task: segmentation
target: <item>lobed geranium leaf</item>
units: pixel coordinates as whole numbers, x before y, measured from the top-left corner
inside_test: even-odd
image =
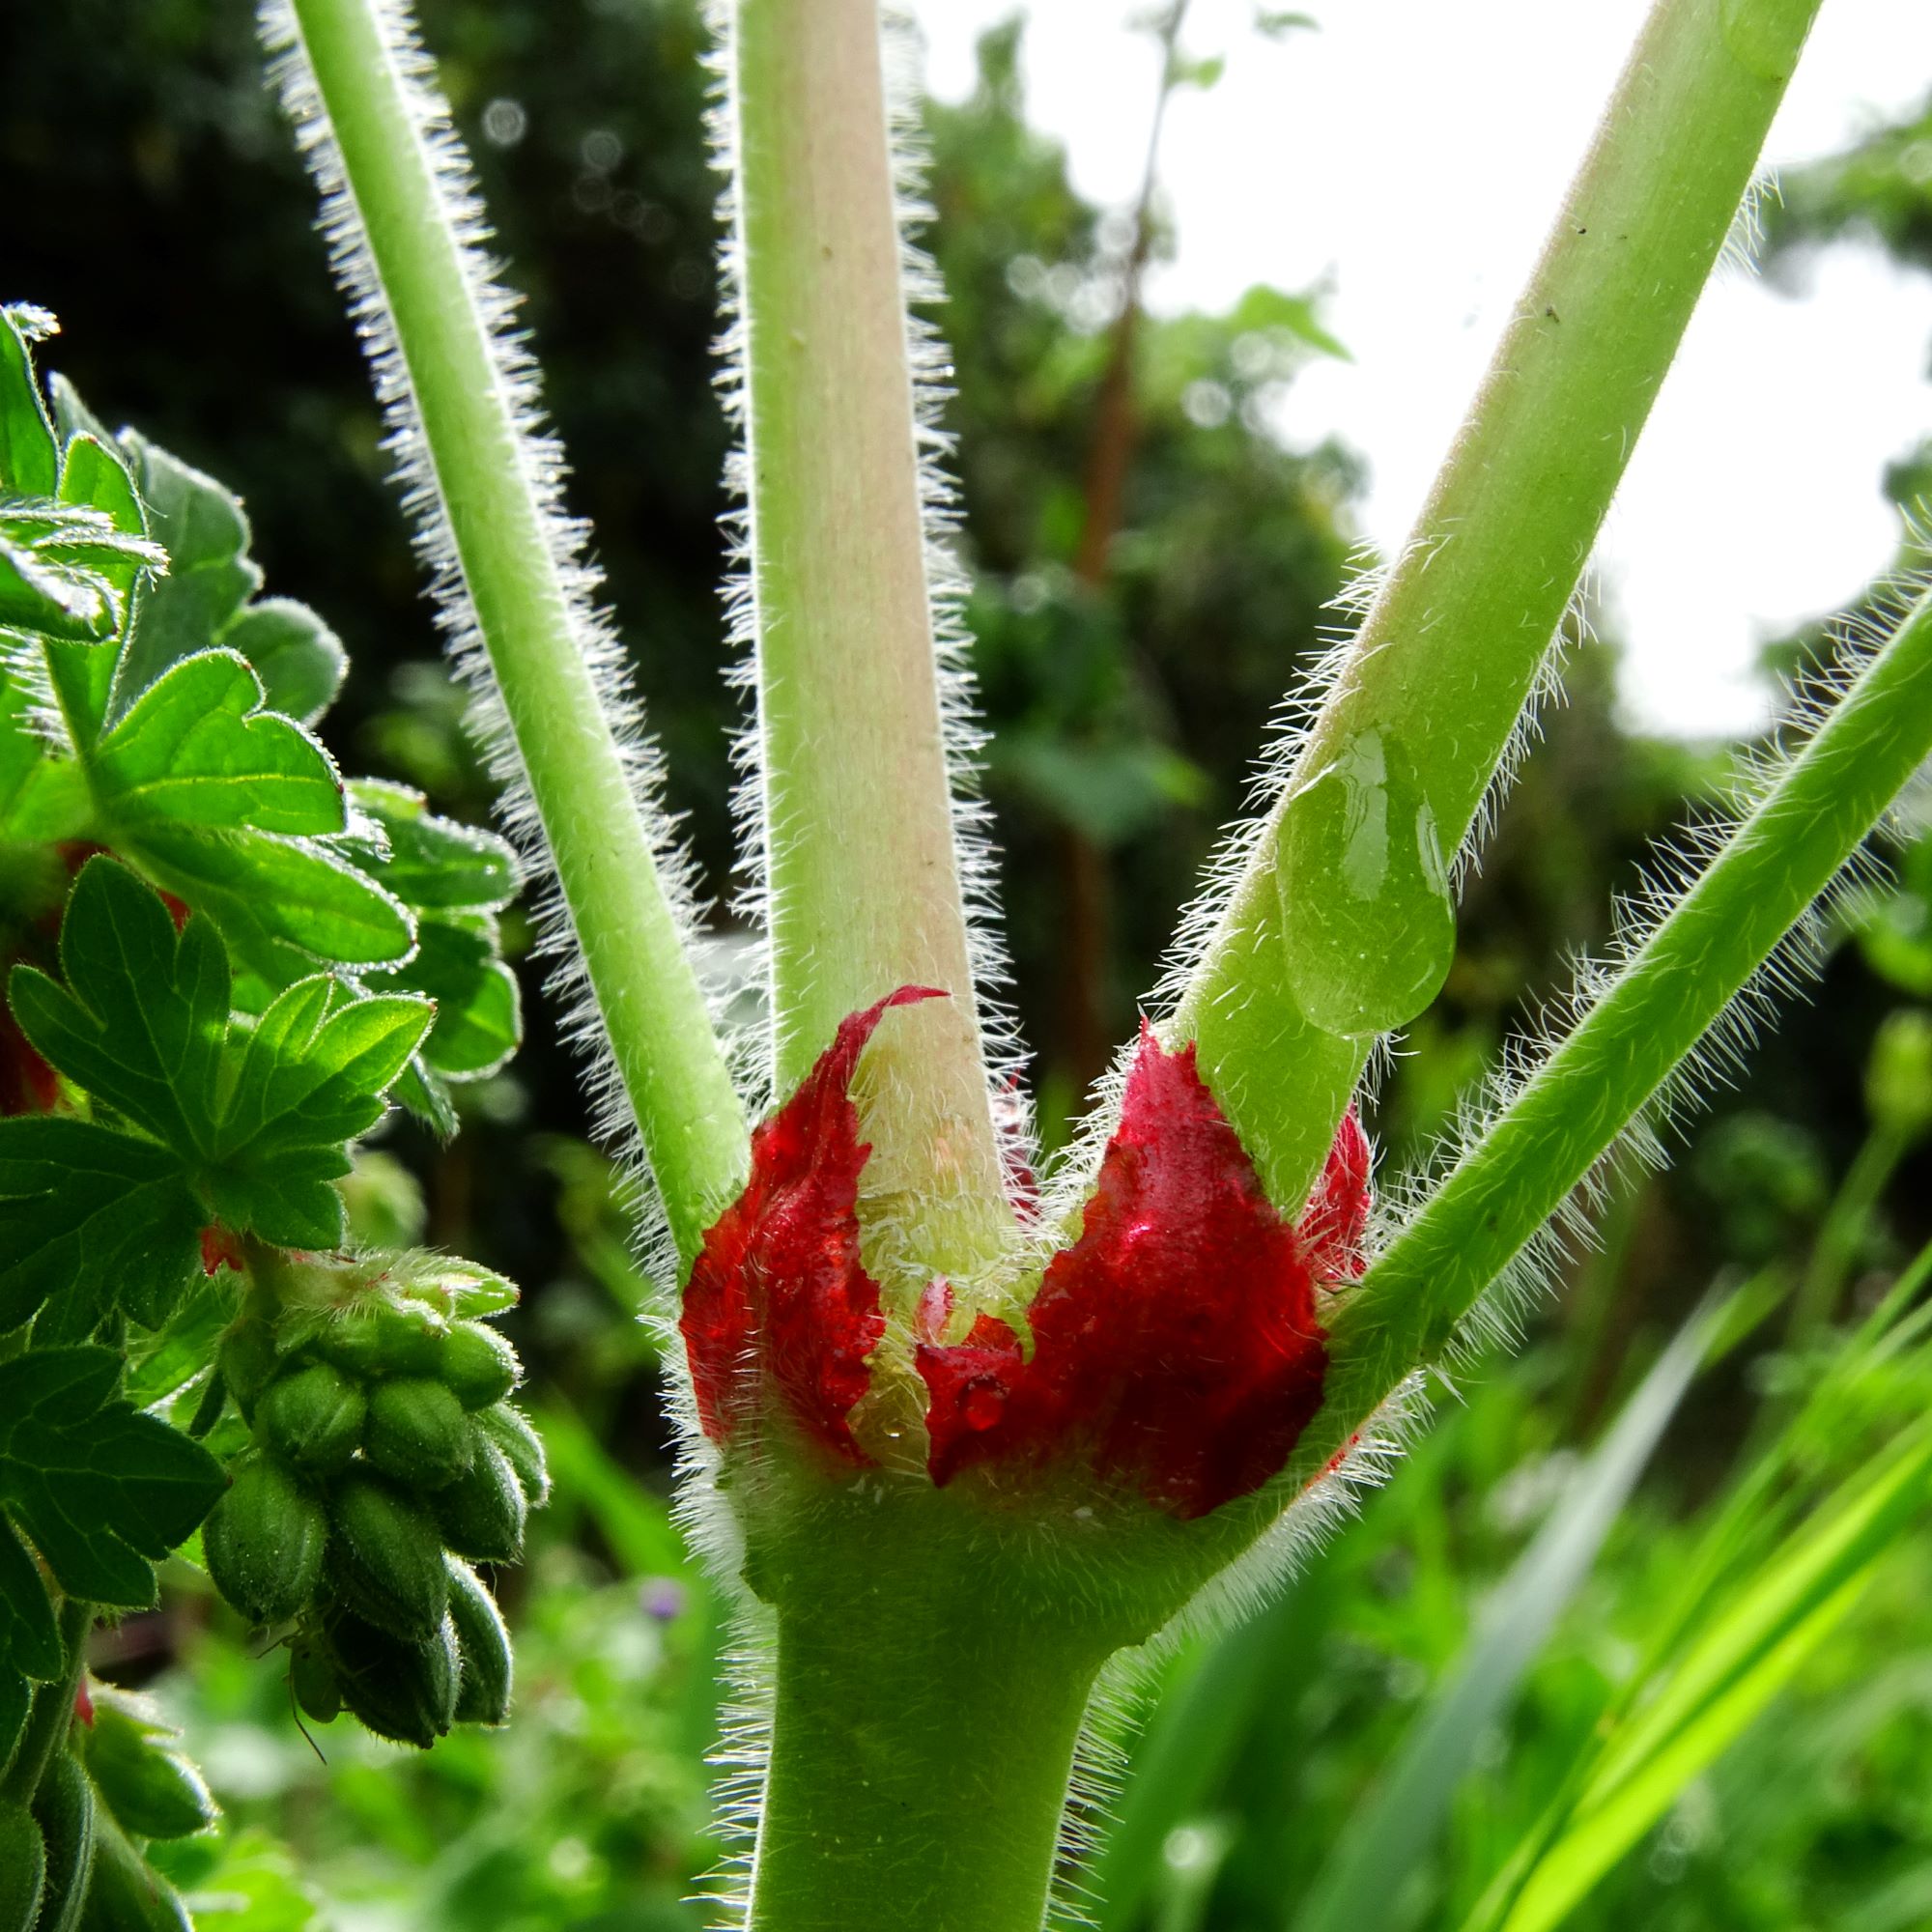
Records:
[[[0,1516],[0,1660],[19,1673],[44,1681],[58,1675],[62,1665],[62,1648],[52,1608],[34,1561],[4,1516]],[[0,1756],[4,1756],[5,1722],[0,1719]],[[0,1688],[0,1707],[5,1703],[5,1690]]]
[[[200,1445],[129,1404],[119,1392],[120,1355],[107,1348],[79,1347],[35,1350],[0,1365],[0,1504],[32,1543],[65,1590],[86,1601],[141,1608],[155,1600],[154,1564],[193,1532],[226,1486],[221,1465]]]
[[[99,857],[83,867],[69,902],[59,941],[66,988],[32,966],[15,966],[9,984],[15,1016],[36,1050],[69,1078],[134,1122],[186,1162],[201,1158],[212,1146],[218,1103],[217,1079],[230,1012],[230,974],[220,940],[207,922],[192,919],[179,934],[163,902],[124,867]]]
[[[56,490],[58,465],[54,432],[32,367],[31,341],[40,331],[22,327],[29,318],[11,307],[0,310],[0,491],[20,497],[51,497]]]
[[[5,1767],[23,1728],[33,1696],[29,1678],[47,1680],[59,1675],[63,1659],[54,1613],[37,1565],[4,1515],[0,1512],[0,1767]]]
[[[24,677],[13,673],[13,668],[0,663],[0,838],[12,844],[51,843],[79,836],[91,817],[91,806],[82,773],[72,760],[57,757],[37,717],[36,696]]]
[[[339,640],[313,610],[289,598],[264,598],[243,608],[221,631],[217,642],[248,659],[262,681],[265,706],[306,724],[319,718],[332,702],[347,672],[347,656]]]
[[[422,1045],[422,1058],[431,1071],[447,1079],[472,1078],[497,1070],[514,1052],[522,1037],[521,993],[514,974],[499,956],[497,922],[491,913],[420,918],[415,956],[396,972],[366,976],[371,988],[417,993],[436,1002],[436,1019]]]
[[[429,813],[422,794],[400,784],[359,780],[348,787],[355,808],[382,835],[348,841],[358,865],[409,905],[417,922],[417,950],[402,967],[365,977],[371,986],[424,995],[437,1003],[437,1021],[396,1096],[441,1134],[453,1133],[457,1121],[444,1083],[479,1077],[495,1070],[512,1054],[523,1037],[520,991],[514,973],[502,960],[496,911],[513,898],[521,883],[517,862],[507,842],[493,834]]]
[[[343,1236],[343,1208],[329,1182],[350,1171],[345,1143],[366,1131],[382,1116],[384,1095],[422,1038],[434,1014],[428,1003],[397,994],[352,1000],[338,981],[318,975],[288,988],[261,1016],[243,1049],[207,1179],[222,1221],[251,1228],[270,1241],[298,1248],[335,1245]]]
[[[399,993],[363,998],[339,980],[312,974],[275,997],[252,1027],[231,1028],[231,976],[221,939],[208,919],[191,916],[180,932],[159,895],[115,860],[98,856],[83,867],[70,901],[59,944],[66,986],[31,966],[16,967],[12,979],[14,1012],[29,1041],[55,1068],[154,1139],[128,1144],[154,1152],[118,1154],[125,1185],[151,1181],[156,1191],[145,1198],[150,1236],[179,1237],[186,1220],[163,1175],[170,1163],[190,1203],[206,1203],[210,1217],[280,1245],[321,1248],[344,1238],[343,1208],[329,1182],[349,1170],[346,1144],[377,1122],[386,1094],[426,1034],[435,1010],[428,1002]],[[24,1227],[39,1242],[21,1257],[20,1305],[75,1284],[81,1264],[70,1250],[81,1197],[59,1191]],[[152,1267],[125,1307],[149,1325],[167,1317],[184,1278],[162,1285]],[[117,1139],[105,1125],[69,1122],[54,1142],[67,1144],[76,1159],[112,1164],[92,1135]],[[24,1162],[48,1157],[45,1135],[14,1140]],[[104,1229],[80,1236],[82,1251],[108,1238]]]
[[[521,882],[515,856],[506,841],[494,834],[429,813],[424,797],[412,788],[390,782],[363,780],[351,781],[349,791],[355,808],[381,827],[386,840],[386,851],[370,842],[357,849],[357,863],[411,907],[427,910],[500,909],[516,895]]]
[[[323,748],[292,720],[264,709],[264,686],[244,657],[225,649],[200,652],[178,663],[152,684],[97,746],[93,761],[96,797],[118,829],[162,824],[294,835],[338,833],[345,822],[341,781]]]
[[[209,646],[261,586],[261,573],[246,554],[250,533],[240,500],[212,478],[176,458],[129,429],[119,438],[155,533],[169,554],[170,574],[142,600],[121,667],[121,689],[126,697],[138,695],[182,659]]]
[[[183,1162],[168,1148],[94,1122],[57,1116],[27,1116],[0,1121],[0,1334],[31,1319],[50,1297],[78,1293],[95,1309],[115,1299],[145,1326],[156,1327],[169,1317],[199,1263],[198,1236],[206,1217],[186,1179]]]
[[[244,829],[217,830],[151,824],[128,836],[125,848],[159,885],[213,918],[241,960],[276,987],[312,969],[318,959],[353,966],[399,963],[412,952],[415,937],[407,908],[346,860],[325,847]]]

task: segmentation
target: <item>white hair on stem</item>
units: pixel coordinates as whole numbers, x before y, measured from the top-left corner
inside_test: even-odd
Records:
[[[521,754],[497,690],[481,628],[464,575],[414,388],[319,83],[291,0],[260,0],[257,19],[272,80],[322,200],[321,230],[366,354],[387,427],[385,442],[450,659],[472,695],[467,720],[502,789],[500,814],[527,876],[537,881],[538,955],[552,961],[545,986],[563,1010],[563,1036],[583,1057],[596,1135],[616,1150],[634,1179],[644,1226],[639,1244],[646,1271],[660,1284],[675,1280],[676,1264],[644,1154],[554,870]],[[663,770],[659,750],[646,731],[620,640],[600,600],[602,577],[586,555],[588,529],[565,508],[566,461],[545,416],[538,369],[519,319],[520,298],[504,285],[472,171],[405,0],[367,0],[460,256],[466,298],[490,344],[496,383],[516,429],[517,458],[526,493],[537,509],[568,608],[572,642],[593,676],[671,915],[694,958],[700,923],[696,871],[676,820],[662,805]],[[716,1024],[729,1040],[717,987],[706,985]]]
[[[979,716],[963,611],[969,582],[958,558],[959,494],[947,466],[956,440],[943,423],[952,395],[950,352],[928,311],[945,299],[941,278],[919,236],[934,217],[923,192],[928,161],[919,116],[920,43],[911,16],[888,0],[881,11],[882,61],[905,311],[905,352],[912,391],[923,552],[957,878],[964,902],[971,990],[998,1120],[1032,1158],[1031,1122],[1022,1078],[1028,1059],[1005,993],[1011,975],[999,918],[997,856],[981,782],[985,731]],[[735,20],[732,0],[706,0],[705,15],[713,36],[710,134],[722,185],[719,198],[721,303],[724,320],[717,344],[718,386],[736,440],[726,462],[729,570],[724,593],[730,639],[738,653],[729,683],[743,695],[749,716],[735,738],[733,804],[740,848],[734,912],[761,930],[768,926],[770,818],[755,704],[759,616],[751,554],[750,496],[746,442],[749,403],[744,253],[738,185],[738,112],[733,91]],[[759,1059],[747,1062],[755,1105],[774,1100],[768,1036]]]

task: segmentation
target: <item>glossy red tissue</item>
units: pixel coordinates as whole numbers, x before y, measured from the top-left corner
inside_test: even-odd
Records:
[[[1352,1112],[1345,1119],[1314,1197],[1298,1225],[1288,1224],[1266,1202],[1253,1164],[1199,1074],[1192,1044],[1170,1055],[1146,1028],[1122,1097],[1121,1124],[1105,1151],[1079,1240],[1051,1262],[1028,1315],[1035,1346],[1029,1361],[1009,1325],[982,1313],[963,1343],[922,1342],[916,1358],[929,1394],[930,1474],[942,1486],[975,1465],[1038,1465],[1079,1456],[1104,1480],[1135,1489],[1151,1505],[1191,1520],[1259,1487],[1279,1471],[1321,1403],[1328,1357],[1315,1299],[1320,1283],[1357,1276],[1369,1200],[1369,1146]]]
[[[871,1148],[859,1139],[859,1117],[848,1091],[860,1055],[888,1009],[942,994],[911,986],[848,1018],[797,1091],[752,1136],[752,1177],[743,1194],[708,1232],[685,1292],[680,1328],[687,1348],[701,1426],[713,1440],[727,1441],[774,1390],[803,1433],[858,1464],[870,1461],[852,1436],[847,1417],[869,1385],[866,1360],[885,1330],[878,1284],[862,1266],[856,1206],[860,1174]]]

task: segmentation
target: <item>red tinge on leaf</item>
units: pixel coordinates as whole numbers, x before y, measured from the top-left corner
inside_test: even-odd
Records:
[[[1300,1228],[1286,1223],[1266,1201],[1252,1162],[1199,1074],[1193,1044],[1170,1055],[1145,1028],[1077,1243],[1054,1257],[1029,1312],[1035,1350],[1027,1361],[1009,1325],[982,1313],[962,1344],[920,1343],[916,1359],[929,1394],[930,1474],[940,1486],[976,1464],[1038,1464],[1081,1455],[1101,1477],[1135,1489],[1152,1505],[1190,1520],[1255,1490],[1279,1471],[1321,1403],[1328,1357],[1315,1304],[1318,1282],[1359,1273],[1357,1248],[1368,1208],[1368,1145],[1350,1113]]]
[[[858,1464],[871,1461],[851,1435],[848,1414],[869,1387],[866,1361],[886,1328],[878,1284],[861,1264],[857,1198],[860,1174],[871,1148],[859,1139],[859,1116],[848,1091],[860,1055],[888,1008],[943,995],[934,989],[906,987],[845,1021],[797,1091],[752,1136],[752,1176],[744,1192],[708,1232],[685,1292],[680,1326],[692,1371],[700,1423],[706,1435],[722,1443],[776,1392],[802,1432]]]

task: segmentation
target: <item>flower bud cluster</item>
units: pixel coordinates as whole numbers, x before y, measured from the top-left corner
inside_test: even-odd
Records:
[[[254,1625],[286,1633],[298,1703],[320,1722],[346,1709],[378,1735],[426,1747],[457,1722],[501,1723],[508,1710],[513,1671],[508,1638],[491,1595],[471,1565],[519,1560],[528,1510],[546,1500],[548,1480],[540,1438],[508,1399],[521,1377],[514,1350],[481,1320],[515,1300],[506,1285],[445,1261],[397,1256],[388,1264],[303,1260],[272,1297],[257,1293],[222,1345],[218,1369],[253,1436],[203,1533],[209,1571],[221,1594]]]

